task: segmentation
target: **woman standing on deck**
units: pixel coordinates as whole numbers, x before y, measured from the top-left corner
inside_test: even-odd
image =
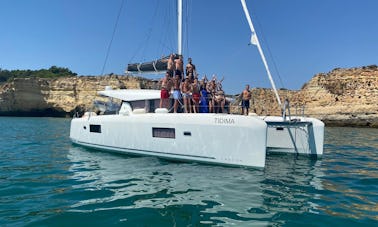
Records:
[[[200,105],[199,112],[202,113],[207,113],[209,112],[208,103],[208,93],[206,89],[207,81],[206,75],[201,81],[200,84],[200,92],[201,96],[200,101]]]

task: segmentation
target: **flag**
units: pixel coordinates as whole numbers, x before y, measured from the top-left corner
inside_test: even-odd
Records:
[[[258,43],[257,37],[255,33],[253,32],[251,36],[250,44],[257,45]]]

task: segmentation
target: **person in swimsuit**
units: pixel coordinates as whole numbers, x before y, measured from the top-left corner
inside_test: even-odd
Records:
[[[172,82],[170,78],[169,72],[167,71],[164,78],[161,79],[161,96],[160,103],[159,107],[161,108],[165,108],[169,109],[169,91],[170,91],[172,86]]]
[[[209,108],[209,112],[212,113],[214,112],[214,101],[216,89],[216,79],[214,76],[211,81],[208,83],[207,84],[207,89],[206,87],[208,95]]]
[[[207,113],[209,112],[208,103],[208,94],[206,88],[207,81],[206,80],[205,81],[206,77],[205,75],[204,79],[201,80],[200,85],[200,92],[201,96],[200,101],[200,113]]]
[[[225,98],[225,94],[222,88],[222,83],[224,79],[224,76],[221,80],[216,83],[216,89],[214,102],[216,107],[217,107],[215,112],[219,113],[219,106],[220,108],[221,113],[224,113],[224,109],[226,100]]]
[[[246,88],[243,90],[242,95],[242,116],[243,114],[248,115],[249,113],[250,103],[251,95],[251,91],[248,89],[250,89],[249,85],[246,85]]]
[[[183,83],[182,82],[181,89],[184,103],[185,113],[191,113],[191,101],[190,103],[191,97],[192,87],[190,83],[188,78],[187,77]]]
[[[178,105],[179,105],[179,101],[181,97],[180,88],[180,82],[181,82],[179,77],[177,74],[173,80],[173,87],[172,85],[173,90],[174,106],[174,113],[177,113]]]
[[[188,58],[188,64],[186,66],[186,73],[187,79],[188,77],[191,83],[195,82],[194,81],[195,76],[196,78],[195,73],[195,66],[196,65],[192,64],[192,59],[190,58]]]
[[[192,84],[192,94],[193,108],[193,112],[195,113],[199,113],[199,109],[200,93],[200,86],[197,78],[195,78],[193,83]]]
[[[175,75],[179,75],[179,76],[182,81],[183,77],[182,78],[183,74],[183,58],[181,54],[179,57],[179,58],[174,60],[175,66],[176,72],[175,70]]]
[[[220,107],[220,113],[224,113],[225,101],[225,96],[224,91],[220,89],[220,90],[217,91],[215,97],[215,102],[218,107],[218,110],[215,112],[219,112],[219,105]]]
[[[167,72],[169,72],[169,75],[172,79],[173,77],[173,73],[175,69],[174,56],[174,54],[170,54],[170,56],[168,60],[167,61]]]

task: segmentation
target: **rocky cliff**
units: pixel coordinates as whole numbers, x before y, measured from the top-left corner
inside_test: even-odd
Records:
[[[378,69],[376,65],[367,67],[346,69],[335,69],[330,72],[317,74],[298,91],[283,90],[279,91],[282,101],[286,98],[290,100],[291,114],[302,114],[323,120],[327,125],[352,126],[378,127]],[[14,79],[0,86],[0,115],[23,116],[71,116],[76,110],[80,112],[91,107],[98,90],[103,90],[105,86],[111,86],[115,89],[120,88],[129,88],[146,89],[157,88],[157,82],[138,77],[114,75],[110,76],[85,76],[50,79],[44,78],[23,78]],[[252,88],[251,111],[261,115],[280,115],[280,109],[271,89]],[[234,105],[231,109],[236,113],[241,113],[240,106]]]
[[[153,81],[137,77],[111,75],[113,76],[91,76],[71,77],[51,79],[49,78],[16,78],[7,83],[3,84],[0,88],[0,115],[21,116],[63,116],[67,117],[71,115],[76,111],[80,112],[91,107],[94,100],[99,90],[103,90],[107,85],[114,88],[153,89],[157,84]]]
[[[279,92],[282,102],[287,98],[289,99],[291,108],[291,114],[302,114],[323,120],[327,125],[344,126],[378,127],[378,66],[368,66],[368,67],[345,69],[335,69],[327,73],[321,73],[316,75],[298,91],[280,90]],[[254,88],[252,91],[253,96],[251,101],[252,111],[260,115],[279,115],[281,112],[274,95],[271,89],[266,89]],[[235,111],[241,111],[239,106]]]

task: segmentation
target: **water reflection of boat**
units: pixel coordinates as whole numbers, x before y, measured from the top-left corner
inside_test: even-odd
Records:
[[[155,215],[161,218],[171,211],[173,212],[172,219],[179,219],[176,214],[184,211],[181,209],[190,210],[191,215],[201,217],[197,221],[203,224],[215,224],[223,223],[223,225],[254,224],[269,225],[271,221],[279,221],[274,216],[281,213],[288,213],[297,214],[309,212],[318,213],[320,208],[317,203],[318,191],[323,189],[321,180],[322,174],[320,169],[321,161],[316,161],[305,159],[295,159],[291,156],[274,155],[267,158],[267,167],[263,170],[256,170],[236,168],[167,162],[151,157],[140,157],[118,158],[118,155],[99,152],[90,152],[80,147],[71,147],[68,156],[72,164],[70,168],[73,178],[76,182],[73,186],[75,192],[86,194],[85,199],[81,199],[71,206],[71,212],[104,212],[124,210],[129,215],[139,212],[143,210],[146,216]],[[128,216],[124,218],[133,222],[133,217]]]
[[[264,176],[263,188],[264,206],[269,207],[271,212],[282,215],[285,214],[291,214],[295,215],[312,213],[317,214],[321,212],[321,206],[319,203],[323,189],[323,185],[322,178],[324,175],[321,168],[322,160],[315,160],[303,158],[293,158],[293,156],[287,155],[271,155],[267,157],[267,163]],[[284,217],[282,221],[287,221]]]

